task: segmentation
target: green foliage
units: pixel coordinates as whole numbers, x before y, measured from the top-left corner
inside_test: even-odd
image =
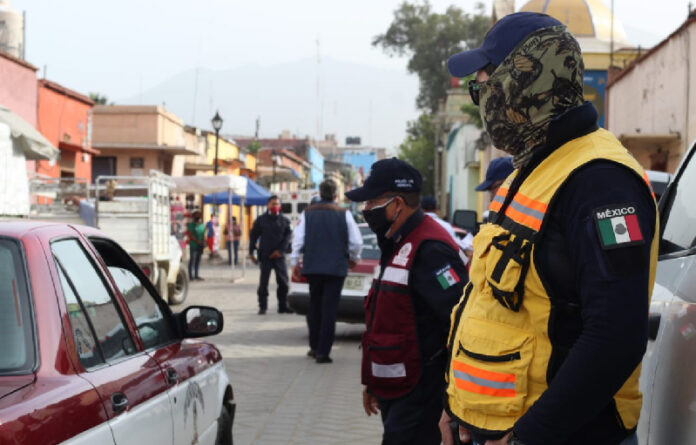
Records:
[[[409,72],[417,74],[420,81],[420,90],[416,103],[418,107],[433,114],[437,112],[440,101],[446,98],[450,75],[447,70],[445,61],[453,54],[480,46],[484,36],[490,25],[490,17],[485,14],[483,3],[477,3],[473,14],[466,13],[458,7],[450,5],[444,14],[433,12],[430,3],[426,0],[418,3],[403,2],[394,12],[394,19],[386,32],[375,37],[372,44],[381,48],[390,56],[410,56],[407,68]]]
[[[94,101],[96,105],[114,105],[114,102],[109,102],[107,96],[96,92],[90,92],[88,95],[90,99]]]
[[[432,195],[434,191],[434,154],[437,142],[437,129],[430,114],[422,113],[417,120],[408,123],[407,134],[406,140],[400,145],[398,157],[412,165],[421,172],[424,181],[422,193],[425,195]]]
[[[256,154],[259,150],[261,147],[261,143],[257,140],[253,140],[246,148],[247,151],[252,154]]]

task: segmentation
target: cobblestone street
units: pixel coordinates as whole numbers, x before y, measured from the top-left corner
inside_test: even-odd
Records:
[[[333,364],[319,365],[305,355],[308,349],[305,317],[277,313],[274,275],[271,279],[268,315],[257,316],[257,299],[258,267],[249,265],[244,280],[231,283],[232,271],[225,265],[211,265],[205,257],[200,275],[206,280],[191,283],[188,297],[184,305],[202,304],[215,306],[223,312],[225,323],[223,333],[211,339],[221,350],[234,391],[237,406],[233,430],[235,445],[296,444],[308,445],[333,444],[378,444],[381,439],[381,421],[374,416],[368,418],[363,411],[360,378],[360,337],[364,326],[338,323],[336,340],[332,352]]]

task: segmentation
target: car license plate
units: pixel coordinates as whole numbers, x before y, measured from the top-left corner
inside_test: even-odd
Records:
[[[345,280],[343,288],[346,290],[362,290],[363,288],[363,277],[359,276],[347,276]]]

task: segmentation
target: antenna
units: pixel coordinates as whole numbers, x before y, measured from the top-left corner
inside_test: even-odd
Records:
[[[260,121],[261,120],[260,116],[257,116],[255,124],[255,138],[257,141],[259,137]]]
[[[321,116],[323,109],[323,105],[321,102],[321,86],[320,79],[321,63],[320,42],[320,38],[317,34],[316,43],[317,52],[316,65],[316,105],[317,109],[316,126],[316,137],[319,138],[322,132],[321,123]]]
[[[372,145],[372,122],[373,118],[372,113],[372,100],[369,101],[368,110],[368,138],[367,145]]]
[[[198,90],[199,68],[197,65],[195,72],[194,88],[194,92],[192,112],[191,124],[194,125],[196,124],[195,117],[196,119],[196,106]]]
[[[611,0],[611,14],[610,37],[610,63],[609,68],[611,69],[614,65],[614,20],[615,22],[614,13],[614,0]]]

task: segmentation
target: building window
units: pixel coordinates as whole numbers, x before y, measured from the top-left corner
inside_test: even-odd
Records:
[[[133,176],[144,176],[144,158],[140,157],[130,157],[130,174]]]

